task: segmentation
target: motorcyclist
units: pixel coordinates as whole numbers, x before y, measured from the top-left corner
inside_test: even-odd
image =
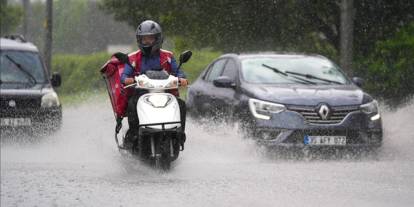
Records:
[[[129,55],[130,64],[126,64],[123,72],[121,76],[121,82],[125,85],[129,85],[135,82],[134,76],[138,74],[143,74],[149,70],[164,70],[173,75],[178,77],[180,83],[183,87],[187,86],[188,82],[183,71],[179,69],[172,52],[161,49],[163,38],[162,30],[159,24],[151,20],[146,20],[137,27],[136,33],[136,37],[139,49],[139,50]],[[136,105],[139,98],[146,91],[136,91],[135,94],[131,95],[128,99],[127,118],[128,116],[129,129],[125,137],[124,146],[132,145],[132,140],[134,140],[138,134],[139,118],[138,120]],[[185,125],[186,109],[185,102],[181,99],[178,96],[178,90],[172,92],[177,98],[180,107],[182,127],[184,131]]]

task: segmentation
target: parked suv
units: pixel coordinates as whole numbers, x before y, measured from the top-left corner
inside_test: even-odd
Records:
[[[40,55],[37,47],[31,43],[26,41],[22,36],[7,36],[0,39],[0,124],[1,130],[14,129],[28,129],[32,131],[47,130],[45,131],[55,130],[60,127],[62,118],[62,109],[57,95],[53,87],[58,87],[61,83],[61,79],[60,75],[56,73],[51,76],[50,71],[45,66]]]

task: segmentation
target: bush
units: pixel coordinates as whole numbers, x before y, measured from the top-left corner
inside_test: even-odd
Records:
[[[101,89],[105,87],[105,84],[99,71],[99,70],[103,65],[111,56],[106,53],[97,53],[90,55],[54,55],[52,62],[52,67],[53,71],[61,72],[62,80],[62,85],[59,89],[59,92],[63,94],[77,94],[83,92],[87,92],[96,91]]]
[[[375,50],[357,69],[357,73],[366,79],[365,87],[368,91],[376,96],[384,98],[389,104],[398,104],[406,100],[414,94],[414,22],[396,33],[393,38],[383,41],[377,42]]]
[[[52,70],[58,72],[62,75],[62,86],[58,88],[58,92],[63,95],[79,95],[82,93],[87,93],[105,90],[106,87],[99,70],[110,57],[110,55],[106,53],[95,53],[97,54],[85,55],[74,55],[70,54],[53,56],[52,63]],[[197,51],[193,51],[193,56],[187,63],[183,65],[183,69],[189,79],[190,83],[197,78],[200,72],[214,59],[218,57],[221,53],[205,50],[201,50]],[[177,62],[180,53],[176,52],[175,55]],[[184,89],[183,93],[185,93]]]

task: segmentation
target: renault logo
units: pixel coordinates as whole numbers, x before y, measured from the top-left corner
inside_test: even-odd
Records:
[[[323,120],[327,120],[329,116],[330,110],[328,106],[324,104],[322,104],[319,109],[318,112],[320,116]]]
[[[8,103],[9,107],[16,107],[16,102],[14,100],[10,100]]]

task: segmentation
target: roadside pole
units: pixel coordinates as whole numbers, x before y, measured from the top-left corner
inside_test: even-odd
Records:
[[[51,71],[52,70],[51,66],[52,48],[52,31],[53,19],[52,21],[53,15],[53,0],[47,0],[46,3],[46,12],[45,31],[46,29],[45,36],[45,40],[44,55],[46,67]]]
[[[341,68],[345,70],[348,74],[352,76],[353,72],[353,39],[355,8],[354,10],[353,0],[341,0],[340,9],[341,12],[340,17],[340,62]]]
[[[28,0],[22,0],[23,2],[23,11],[24,9],[23,14],[23,36],[27,39],[28,34],[29,22],[29,11],[30,1]]]

